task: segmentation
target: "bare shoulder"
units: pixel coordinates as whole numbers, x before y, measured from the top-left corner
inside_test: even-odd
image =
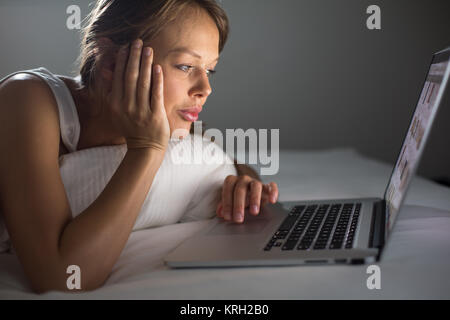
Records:
[[[37,76],[25,73],[21,73],[10,77],[0,84],[0,111],[2,116],[5,116],[9,119],[8,114],[13,114],[17,111],[24,111],[25,108],[27,112],[57,111],[56,102],[49,86],[41,79]],[[36,105],[41,106],[36,110],[31,110],[30,105]]]
[[[55,98],[48,85],[38,77],[30,74],[20,73],[9,78],[0,84],[0,149],[9,152],[13,152],[20,148],[29,147],[31,153],[45,153],[58,159],[60,137],[59,118],[58,109]],[[0,171],[4,167],[6,159],[3,156],[0,160]]]
[[[26,73],[18,73],[18,74],[11,76],[4,81],[0,85],[0,92],[4,93],[9,91],[21,89],[42,88],[48,87],[41,78],[32,74]]]
[[[59,142],[59,115],[56,101],[50,88],[43,80],[36,76],[30,74],[20,73],[9,78],[0,84],[0,140],[12,130],[20,134],[19,128],[32,130],[35,129],[44,129],[47,133],[52,132],[57,136]]]

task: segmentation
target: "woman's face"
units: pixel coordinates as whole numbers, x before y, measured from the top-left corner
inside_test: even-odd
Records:
[[[163,70],[164,82],[164,103],[171,131],[171,136],[175,129],[182,129],[183,135],[177,130],[176,137],[184,136],[189,132],[192,122],[197,120],[198,115],[212,91],[208,78],[218,61],[219,53],[219,32],[214,22],[204,10],[197,10],[185,15],[168,26],[150,43],[143,43],[154,48],[154,64],[160,64]]]

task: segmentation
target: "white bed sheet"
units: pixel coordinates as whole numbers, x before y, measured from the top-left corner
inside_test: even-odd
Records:
[[[369,276],[366,272],[367,265],[303,266],[191,269],[170,269],[163,264],[163,257],[186,239],[205,227],[211,221],[201,221],[182,223],[133,232],[110,277],[102,288],[87,293],[68,293],[54,292],[38,295],[31,293],[16,256],[6,254],[0,254],[0,299],[7,299],[312,299],[450,299],[450,280],[447,273],[450,268],[450,189],[419,177],[415,177],[406,199],[406,204],[399,217],[381,262],[377,263],[381,271],[381,290],[368,290],[366,283]],[[280,200],[299,200],[374,196],[382,197],[392,169],[390,165],[364,157],[349,148],[332,150],[303,152],[295,151],[280,151],[280,172],[275,176],[263,177],[266,182],[276,181],[280,189]]]

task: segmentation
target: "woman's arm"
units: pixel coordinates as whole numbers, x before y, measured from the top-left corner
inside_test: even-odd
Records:
[[[34,291],[40,293],[51,290],[68,290],[66,282],[69,276],[66,272],[69,265],[78,265],[81,270],[81,290],[92,290],[102,285],[109,275],[127,241],[155,175],[163,159],[163,153],[158,150],[154,151],[149,149],[129,150],[111,179],[97,199],[73,220],[59,171],[58,156],[60,136],[57,106],[52,94],[46,84],[36,81],[30,84],[23,82],[13,82],[0,90],[0,150],[4,156],[0,157],[0,188],[2,213],[14,248]]]
[[[96,200],[83,212],[69,223],[62,232],[59,243],[59,252],[63,265],[74,264],[80,266],[82,275],[82,289],[87,290],[98,288],[104,283],[121,253],[127,241],[157,172],[164,158],[164,153],[158,150],[148,149],[130,149],[109,182]]]

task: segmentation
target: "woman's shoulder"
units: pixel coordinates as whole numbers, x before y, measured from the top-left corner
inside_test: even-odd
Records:
[[[7,79],[0,84],[0,118],[5,119],[19,119],[40,121],[37,119],[46,119],[50,120],[49,116],[54,119],[58,119],[58,115],[57,104],[52,92],[48,85],[37,76],[30,74],[20,73],[12,76]]]
[[[52,92],[49,84],[40,76],[36,72],[32,73],[25,71],[11,74],[10,76],[5,77],[3,81],[0,84],[0,94],[17,96],[20,94],[24,96],[24,98],[31,96],[35,99],[46,99],[53,98],[54,94]],[[79,86],[77,79],[61,75],[52,75],[56,78],[63,82],[71,90]],[[30,71],[40,71],[38,69]]]
[[[11,121],[8,119],[15,119],[22,122],[20,125],[24,125],[28,127],[41,125],[46,122],[46,130],[50,130],[49,134],[53,137],[60,136],[60,114],[57,100],[53,91],[49,83],[45,80],[46,76],[42,77],[34,73],[30,73],[25,71],[15,73],[10,76],[5,78],[0,84],[0,118],[4,121]],[[52,75],[65,83],[70,90],[78,85],[76,79],[64,76],[56,75]],[[59,155],[65,154],[69,152],[61,140],[59,143]],[[42,73],[48,73],[47,69],[43,71],[38,69],[33,71],[38,71]]]
[[[12,75],[0,83],[0,102],[9,101],[11,99],[15,100],[19,100],[30,99],[34,101],[40,101],[44,99],[48,99],[52,97],[52,93],[50,89],[46,83],[38,76],[33,74],[27,73],[17,73]]]
[[[7,124],[13,119],[17,127],[31,127],[41,126],[45,123],[47,128],[51,127],[59,128],[59,117],[57,104],[52,92],[48,85],[37,76],[25,73],[18,73],[4,80],[0,85],[0,127],[6,128],[11,127]],[[2,131],[2,135],[6,133]]]

